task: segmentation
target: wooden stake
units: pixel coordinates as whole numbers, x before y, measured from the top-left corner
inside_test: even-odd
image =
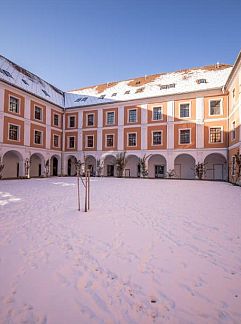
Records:
[[[88,192],[88,187],[87,189],[88,183],[87,176],[87,172],[85,169],[85,212],[87,212],[87,206]]]
[[[90,170],[88,170],[88,211],[90,208]]]
[[[79,175],[77,178],[77,185],[78,189],[77,187],[78,197],[78,211],[80,211],[80,196],[79,183]]]

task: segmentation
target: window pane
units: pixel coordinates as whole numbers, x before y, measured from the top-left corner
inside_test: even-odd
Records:
[[[108,112],[107,115],[107,124],[110,125],[114,124],[114,112]]]
[[[162,144],[161,132],[153,132],[153,145],[158,145]]]
[[[9,110],[10,112],[19,113],[19,99],[18,99],[14,97],[10,97],[10,103]]]
[[[190,142],[190,130],[180,130],[180,144],[189,144]]]
[[[162,107],[154,107],[153,110],[153,120],[161,120],[162,118]]]
[[[75,146],[75,138],[76,137],[72,136],[70,137],[69,138],[69,148],[74,148]]]
[[[106,146],[109,147],[113,147],[113,135],[107,135],[106,138]]]
[[[129,122],[136,122],[136,110],[129,110]]]
[[[9,138],[10,140],[14,140],[17,141],[18,139],[18,135],[19,127],[15,125],[9,125]]]
[[[94,124],[94,115],[92,114],[88,114],[87,117],[87,125],[89,126],[93,126]]]
[[[210,128],[210,142],[213,143],[221,142],[221,128],[217,127],[219,128]]]
[[[190,117],[189,110],[189,105],[188,103],[186,104],[180,104],[180,117],[183,118]]]
[[[57,126],[59,125],[59,115],[55,114],[54,115],[54,125]]]
[[[221,114],[221,100],[214,100],[210,101],[210,115],[217,115]]]
[[[130,133],[132,134],[128,134],[128,146],[136,146],[136,134],[134,133]]]
[[[42,109],[41,108],[36,106],[35,109],[35,117],[33,117],[37,120],[42,120]]]
[[[69,119],[69,127],[75,127],[75,116],[70,116]]]
[[[35,131],[35,136],[34,141],[35,139],[35,144],[41,144],[42,134],[40,131]]]
[[[94,145],[94,141],[93,136],[87,136],[87,147],[92,148]]]
[[[59,137],[56,135],[54,135],[54,146],[57,147],[59,146]]]

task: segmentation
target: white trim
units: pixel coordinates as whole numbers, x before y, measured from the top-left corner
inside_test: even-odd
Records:
[[[20,134],[21,128],[21,126],[20,125],[9,122],[8,123],[8,141],[11,141],[20,142],[20,136],[21,132]],[[18,136],[17,140],[11,139],[10,140],[9,135],[10,125],[15,126],[19,127],[18,128]]]
[[[157,147],[155,146],[163,146],[163,130],[153,130],[152,129],[151,134],[152,141],[151,146]],[[161,132],[161,144],[154,144],[153,141],[153,133],[155,132]]]
[[[111,148],[115,147],[114,143],[115,145],[115,134],[113,133],[108,133],[106,134],[105,135],[105,143],[104,147],[107,148]],[[107,137],[108,135],[112,135],[113,137],[113,146],[107,146]]]
[[[223,98],[211,98],[213,99],[209,99],[208,102],[208,115],[209,117],[216,116],[222,116],[223,114]],[[210,105],[211,101],[220,101],[220,114],[210,114],[210,107],[211,109]]]
[[[178,105],[179,115],[179,119],[188,119],[192,117],[191,110],[192,105],[190,104],[193,102],[189,101],[184,101],[186,102],[179,102]],[[181,111],[180,108],[181,105],[184,105],[187,104],[189,105],[189,116],[187,117],[181,117],[180,114]]]
[[[151,121],[154,122],[163,121],[163,105],[157,105],[152,107],[152,112],[151,110],[152,114],[152,118]],[[154,108],[161,108],[161,119],[153,119],[154,114],[153,111],[154,113]]]
[[[192,144],[192,129],[190,128],[179,128],[178,131],[178,136],[179,134],[178,139],[178,145],[188,145]],[[180,132],[184,130],[189,130],[190,132],[190,142],[188,143],[180,143]]]
[[[17,97],[18,96],[14,96],[10,94],[9,95],[9,96],[8,100],[9,98],[8,107],[8,112],[14,114],[20,115],[21,98]],[[18,106],[19,112],[12,112],[10,109],[10,99],[11,97],[17,99],[18,101]]]
[[[84,126],[88,127],[92,127],[95,128],[95,113],[91,112],[87,113],[86,114],[86,125]],[[88,117],[89,115],[93,115],[93,125],[89,125],[88,122]]]
[[[106,126],[112,126],[116,124],[115,119],[116,117],[114,109],[113,111],[107,111],[105,112],[106,116],[106,124],[105,122]],[[112,124],[108,124],[108,113],[114,113],[114,123]]]
[[[210,145],[215,144],[213,145],[218,144],[222,144],[223,142],[223,126],[218,126],[220,125],[216,126],[212,126],[214,125],[208,127],[209,129],[209,144],[212,144]],[[210,132],[211,128],[220,128],[221,130],[221,142],[211,142],[210,139]]]
[[[137,138],[138,140],[137,132],[127,132],[127,145],[126,146],[128,147],[137,147]],[[136,136],[136,145],[132,145],[130,146],[129,143],[129,134],[135,134]]]
[[[37,145],[43,146],[43,131],[42,131],[38,129],[33,129],[34,133],[33,131],[34,135],[33,142],[36,146]],[[37,131],[41,133],[41,139],[40,143],[36,143],[35,140],[35,131]]]
[[[94,148],[95,146],[95,139],[93,134],[88,134],[86,135],[85,136],[85,148]],[[89,136],[93,137],[93,146],[88,146],[88,138]]]
[[[74,135],[69,135],[71,136],[67,136],[67,149],[75,149],[76,147],[76,136]],[[70,147],[69,144],[69,139],[70,137],[74,137],[75,141],[74,139],[74,147]]]

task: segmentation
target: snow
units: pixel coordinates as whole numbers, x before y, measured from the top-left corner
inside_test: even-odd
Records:
[[[87,213],[77,211],[76,190],[76,178],[51,178],[43,179],[0,181],[0,323],[46,323],[50,324],[75,323],[241,323],[241,225],[240,208],[241,188],[220,182],[100,178],[91,179],[91,210]],[[83,187],[81,193],[83,198]]]

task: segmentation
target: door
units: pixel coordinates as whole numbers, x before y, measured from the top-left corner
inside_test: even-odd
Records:
[[[58,161],[56,157],[53,157],[53,176],[57,176],[58,174]]]
[[[223,180],[223,165],[221,164],[214,164],[214,180]]]
[[[71,166],[72,162],[71,164],[71,159],[68,159],[68,176],[71,176]]]
[[[41,164],[39,164],[38,171],[38,175],[40,178],[41,174]]]
[[[114,165],[107,165],[107,176],[111,177],[114,176]]]
[[[155,178],[164,178],[164,165],[155,165]]]

